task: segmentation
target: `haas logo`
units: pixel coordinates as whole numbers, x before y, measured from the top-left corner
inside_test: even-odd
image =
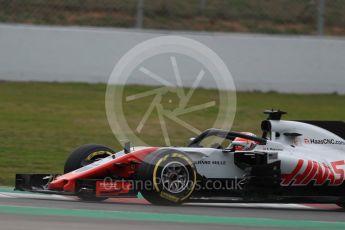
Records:
[[[305,160],[300,159],[297,164],[294,170],[289,174],[282,175],[282,179],[281,186],[298,185],[307,185],[314,180],[314,185],[323,185],[327,182],[329,182],[329,185],[338,186],[342,184],[344,180],[345,174],[344,168],[345,164],[344,160],[332,162],[328,165],[314,161],[310,160],[305,161]],[[306,165],[305,169],[301,170],[305,164]]]

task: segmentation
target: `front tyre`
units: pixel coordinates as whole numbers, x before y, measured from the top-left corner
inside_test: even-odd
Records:
[[[141,192],[144,198],[154,205],[177,205],[187,201],[193,192],[196,184],[196,180],[197,176],[195,167],[191,159],[184,153],[180,151],[172,149],[161,149],[145,157],[143,162],[140,166],[139,170],[139,174],[142,184]]]
[[[65,163],[64,170],[65,174],[73,171],[85,166],[102,159],[106,157],[110,156],[115,153],[112,149],[102,145],[94,144],[87,144],[82,146],[81,146],[76,149],[72,152],[68,158]],[[101,201],[107,199],[107,198],[94,197],[96,196],[92,194],[82,193],[81,193],[77,195],[80,199],[88,201]]]
[[[99,160],[109,156],[115,153],[114,150],[111,149],[105,146],[96,144],[87,144],[79,147],[72,152],[66,161],[64,167],[64,174],[68,173],[75,170],[85,166]]]

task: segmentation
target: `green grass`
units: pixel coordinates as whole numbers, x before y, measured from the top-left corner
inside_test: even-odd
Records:
[[[145,11],[144,28],[176,30],[218,31],[293,34],[315,34],[318,5],[318,1],[302,0],[216,0],[208,1],[206,8],[201,12],[200,7],[200,0],[173,1],[169,0],[145,0]],[[76,25],[122,27],[133,27],[135,23],[137,0],[67,0],[0,0],[0,22],[58,25]],[[345,19],[344,15],[345,3],[341,0],[333,0],[326,3],[325,18],[326,23],[325,32],[330,35],[345,35]]]
[[[15,173],[36,172],[50,172],[61,173],[64,162],[70,151],[80,145],[87,143],[98,143],[110,146],[119,150],[120,145],[113,135],[108,125],[105,110],[104,99],[106,86],[102,84],[44,83],[30,83],[0,82],[0,185],[13,185]],[[260,132],[260,121],[266,117],[261,112],[268,108],[278,108],[290,112],[285,118],[292,119],[312,119],[345,120],[345,96],[335,95],[306,95],[248,92],[241,92],[237,94],[238,104],[233,130]],[[158,145],[164,144],[159,124],[154,114],[143,128],[147,142]],[[189,121],[196,123],[199,129],[205,129],[212,126],[213,120],[218,111],[217,106],[185,118]],[[130,127],[135,128],[146,109],[149,98],[143,101],[133,102],[127,106],[131,109],[125,111]],[[176,145],[185,145],[192,134],[183,130],[180,126],[170,122],[168,126],[170,135]],[[217,101],[218,91],[201,89],[195,92],[191,103],[205,102],[211,99]],[[152,89],[147,86],[128,86],[124,92],[129,95]],[[170,99],[175,96],[167,94]]]

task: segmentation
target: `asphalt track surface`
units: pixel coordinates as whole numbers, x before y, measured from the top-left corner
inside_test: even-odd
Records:
[[[217,229],[321,229],[333,230],[338,229],[345,229],[345,211],[332,204],[320,205],[274,204],[188,204],[176,207],[158,206],[151,205],[143,199],[110,199],[105,202],[84,202],[72,197],[68,197],[53,195],[45,195],[13,192],[7,188],[0,188],[0,229],[10,230],[67,229],[99,230],[108,229],[119,229],[123,230],[132,229],[148,230],[159,229],[167,230],[184,229],[196,229],[200,230]]]

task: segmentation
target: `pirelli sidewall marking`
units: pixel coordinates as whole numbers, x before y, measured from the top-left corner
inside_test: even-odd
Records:
[[[153,175],[153,184],[156,191],[159,192],[161,197],[176,203],[180,202],[188,198],[192,193],[193,192],[196,185],[196,177],[197,179],[196,171],[194,165],[192,161],[182,154],[178,153],[170,153],[165,156],[158,161],[154,168]],[[164,164],[165,161],[169,159],[170,158],[179,158],[186,162],[188,167],[192,168],[193,174],[192,184],[190,187],[188,192],[182,197],[177,196],[160,190],[159,186],[157,183],[157,173],[160,165]]]

